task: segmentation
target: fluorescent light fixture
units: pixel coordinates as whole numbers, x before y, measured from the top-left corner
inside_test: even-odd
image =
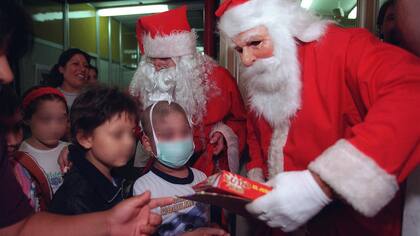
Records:
[[[313,0],[302,0],[301,3],[301,7],[307,9],[309,9],[311,6],[313,2]]]
[[[33,19],[38,22],[52,21],[57,20],[62,20],[63,18],[63,12],[49,12],[45,13],[38,13],[33,15]],[[95,12],[93,11],[70,11],[69,14],[69,19],[80,19],[84,18],[95,17]]]
[[[350,13],[349,12],[348,19],[356,19],[357,17],[357,7],[358,6],[354,7]]]
[[[167,11],[169,10],[168,5],[162,4],[158,5],[154,5],[138,6],[125,7],[107,8],[98,10],[97,13],[100,16],[112,16],[131,15],[148,14],[153,13],[157,13]]]

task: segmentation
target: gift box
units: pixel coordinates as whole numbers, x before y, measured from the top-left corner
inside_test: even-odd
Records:
[[[225,171],[222,171],[209,177],[192,188],[197,192],[195,194],[186,196],[179,196],[182,198],[205,203],[221,207],[233,213],[239,214],[247,217],[249,216],[245,209],[245,205],[259,197],[260,197],[272,190],[272,187],[266,185],[249,179],[242,176]]]
[[[197,192],[201,191],[217,193],[237,196],[249,200],[253,200],[267,193],[272,190],[272,187],[266,185],[249,179],[239,175],[226,171],[222,171],[209,177],[204,181],[192,187]]]

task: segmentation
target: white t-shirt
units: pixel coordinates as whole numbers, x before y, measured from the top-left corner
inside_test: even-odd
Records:
[[[34,158],[45,173],[47,175],[49,183],[54,193],[61,185],[63,181],[61,172],[59,166],[57,162],[59,155],[63,148],[69,144],[65,142],[60,142],[58,146],[52,149],[48,150],[40,150],[35,148],[25,141],[23,141],[19,148],[19,150],[27,153]]]
[[[73,93],[67,92],[62,89],[59,86],[58,88],[60,91],[64,96],[66,100],[69,111],[70,110],[74,101],[77,97],[80,94],[78,93]]]
[[[174,204],[160,208],[160,209],[156,211],[162,215],[162,224],[159,226],[158,231],[159,235],[169,236],[170,235],[179,235],[188,230],[206,226],[209,222],[209,207],[205,204],[178,198]],[[193,194],[195,192],[191,187],[207,178],[203,172],[193,168],[189,168],[189,176],[186,178],[177,178],[166,174],[153,167],[150,171],[135,181],[133,191],[136,196],[150,190],[152,198],[181,196]]]

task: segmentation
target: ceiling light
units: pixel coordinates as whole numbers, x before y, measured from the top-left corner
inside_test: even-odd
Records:
[[[168,5],[162,4],[160,5],[153,5],[139,6],[125,7],[107,8],[98,10],[97,13],[100,16],[112,16],[131,15],[137,15],[144,14],[157,13],[167,11],[169,10]]]
[[[311,7],[313,0],[302,0],[301,2],[301,6],[302,8],[309,9]]]
[[[33,19],[38,22],[52,21],[57,20],[63,20],[63,12],[47,12],[45,13],[38,13],[33,15]],[[70,11],[68,16],[70,20],[71,19],[81,19],[86,18],[95,17],[95,12],[93,11]]]

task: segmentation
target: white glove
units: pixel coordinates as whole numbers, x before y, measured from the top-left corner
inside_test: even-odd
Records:
[[[264,178],[263,170],[260,168],[252,168],[254,169],[250,169],[247,174],[247,178],[251,179],[252,180],[257,182],[264,183],[265,181],[265,176]]]
[[[274,188],[272,191],[248,204],[246,208],[248,211],[259,219],[266,222],[271,228],[279,227],[285,232],[290,232],[295,230],[304,224],[315,215],[324,207],[331,202],[331,199],[327,197],[312,175],[308,170],[303,171],[285,172],[279,174],[266,183]]]

